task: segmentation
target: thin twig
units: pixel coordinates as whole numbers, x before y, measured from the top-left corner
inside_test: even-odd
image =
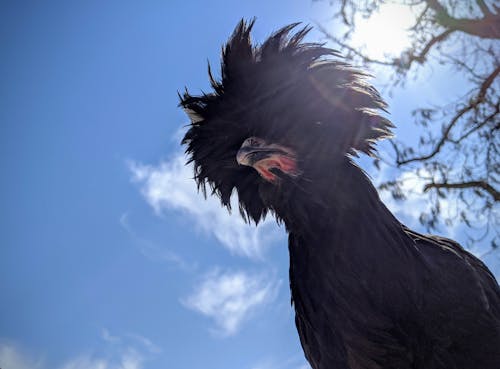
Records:
[[[468,105],[458,111],[447,126],[440,139],[433,150],[429,154],[425,155],[408,158],[409,159],[400,160],[397,162],[398,166],[402,166],[411,162],[428,160],[438,154],[443,146],[449,139],[449,135],[452,129],[457,123],[462,116],[469,111],[476,108],[479,104],[483,102],[487,90],[491,85],[493,81],[500,72],[500,64],[485,80],[482,84],[478,94],[476,98],[471,101]]]
[[[452,183],[429,183],[424,186],[424,192],[428,191],[429,189],[434,188],[455,189],[478,188],[482,189],[488,193],[492,196],[495,202],[500,201],[500,192],[488,183],[484,181],[466,181],[468,182]]]

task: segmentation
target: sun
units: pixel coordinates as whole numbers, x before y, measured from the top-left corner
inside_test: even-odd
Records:
[[[382,59],[388,56],[399,56],[401,52],[411,46],[408,30],[415,23],[415,15],[408,5],[392,4],[383,5],[367,19],[358,16],[356,20],[356,27],[351,40],[353,46],[361,49],[368,57],[376,59]]]

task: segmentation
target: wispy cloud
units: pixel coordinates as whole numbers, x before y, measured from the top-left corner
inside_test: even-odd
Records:
[[[143,357],[134,350],[130,349],[115,359],[93,357],[89,355],[83,355],[70,360],[63,365],[60,369],[143,369]]]
[[[121,340],[120,337],[112,335],[111,334],[108,329],[104,328],[101,331],[101,337],[105,342],[113,344],[120,343]]]
[[[127,212],[121,215],[119,221],[122,227],[130,236],[138,246],[143,255],[153,260],[163,261],[173,265],[184,271],[194,271],[198,266],[194,263],[188,263],[179,255],[166,247],[157,244],[149,240],[138,235],[130,224],[130,214]]]
[[[129,333],[125,335],[141,344],[144,348],[144,349],[150,353],[156,354],[162,352],[162,349],[148,338],[144,336],[137,334]]]
[[[141,192],[146,200],[157,214],[161,214],[166,210],[180,211],[190,216],[198,227],[207,232],[211,233],[228,249],[235,254],[259,259],[263,256],[264,251],[271,241],[280,238],[282,234],[273,220],[269,218],[257,227],[245,223],[238,214],[229,214],[226,209],[222,208],[219,201],[214,197],[209,197],[205,200],[197,190],[193,177],[193,170],[191,165],[185,166],[186,159],[184,155],[178,154],[168,161],[161,163],[157,166],[147,165],[135,162],[129,162],[128,165],[133,177],[133,181],[140,185]],[[237,209],[236,200],[233,195],[233,208]]]
[[[112,335],[108,329],[104,328],[101,331],[101,337],[105,342],[109,344],[118,346],[126,342],[130,346],[132,345],[137,347],[141,347],[146,351],[150,353],[159,353],[163,350],[148,338],[142,335],[135,333],[126,333],[121,336],[116,335]]]
[[[215,321],[217,329],[213,332],[225,336],[234,334],[245,320],[260,307],[272,301],[276,296],[280,283],[267,275],[261,274],[252,274],[240,271],[236,272],[225,272],[215,269],[203,278],[199,287],[188,297],[181,301],[185,306],[206,316],[211,318]]]
[[[144,360],[141,354],[134,350],[129,349],[114,357],[99,357],[88,354],[84,354],[69,360],[56,368],[60,369],[142,369]],[[43,363],[42,359],[36,359],[24,353],[16,346],[12,344],[0,344],[0,368],[11,369],[49,369]]]
[[[251,367],[251,369],[311,369],[310,365],[307,363],[305,358],[302,352],[298,354],[291,357],[278,360],[276,358],[272,359],[261,360],[258,364]]]
[[[426,195],[423,194],[423,181],[413,173],[409,172],[402,172],[397,179],[397,180],[402,182],[401,188],[406,197],[404,200],[395,200],[389,191],[380,191],[380,196],[382,200],[397,217],[402,221],[406,223],[410,226],[415,226],[419,225],[418,219],[422,211],[427,211],[430,205]]]
[[[20,351],[14,344],[0,342],[0,368],[7,369],[43,369],[43,361],[41,358],[35,359],[31,357],[25,353]]]
[[[150,358],[162,350],[149,339],[141,335],[135,334],[126,334],[122,336],[111,334],[109,330],[105,328],[101,330],[101,339],[105,342],[104,349],[101,347],[99,351],[104,353],[99,355],[89,352],[83,353],[67,360],[55,367],[58,369],[143,369],[145,362]],[[37,358],[23,351],[20,346],[9,342],[0,342],[0,368],[5,369],[49,369],[42,360],[41,356]]]

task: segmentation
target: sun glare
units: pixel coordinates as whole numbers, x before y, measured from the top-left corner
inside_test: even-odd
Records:
[[[415,17],[409,6],[394,4],[386,4],[381,6],[379,10],[373,13],[371,17],[367,19],[360,17],[356,19],[357,26],[355,31],[352,36],[352,44],[356,47],[362,48],[365,54],[372,58],[380,59],[387,55],[392,56],[397,56],[410,45],[410,41],[407,31],[414,23]]]

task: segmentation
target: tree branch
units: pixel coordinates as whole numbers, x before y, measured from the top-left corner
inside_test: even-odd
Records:
[[[445,143],[449,139],[449,135],[452,129],[462,116],[469,111],[473,109],[475,105],[471,104],[458,111],[458,112],[453,118],[446,128],[446,129],[443,133],[441,138],[433,150],[429,154],[416,157],[412,157],[408,159],[397,161],[397,167],[407,164],[411,162],[428,160],[438,154]]]
[[[424,186],[424,192],[426,192],[432,188],[456,189],[477,188],[484,190],[494,198],[492,199],[496,202],[500,201],[500,192],[488,183],[484,181],[467,181],[469,182],[451,183],[429,183]]]
[[[418,63],[423,64],[426,56],[432,47],[433,46],[438,43],[446,39],[450,34],[454,32],[454,30],[448,29],[442,33],[437,36],[433,37],[425,46],[423,50],[421,51],[419,55],[411,54],[410,54],[408,63],[407,67],[409,68],[411,64],[413,61],[417,61]]]
[[[481,10],[481,11],[485,17],[492,16],[494,15],[494,12],[493,14],[485,3],[484,0],[476,0],[476,2]]]
[[[500,65],[498,65],[494,71],[487,77],[481,86],[480,91],[477,98],[479,100],[483,100],[487,90],[491,85],[494,80],[500,73]]]
[[[500,103],[495,104],[495,110],[489,115],[485,117],[483,121],[472,128],[457,139],[455,140],[449,140],[452,142],[457,144],[461,141],[466,138],[471,134],[481,128],[494,118],[499,112],[500,114]]]
[[[399,68],[403,66],[405,69],[409,69],[414,61],[420,64],[424,64],[426,56],[434,45],[446,39],[449,35],[456,30],[446,30],[440,34],[432,38],[425,46],[421,52],[417,55],[411,51],[407,55],[407,61],[404,61],[403,58],[396,58],[390,61],[379,60],[371,58],[349,45],[333,35],[320,24],[316,25],[324,35],[329,39],[358,57],[365,63],[377,64],[385,66],[394,66]]]
[[[439,63],[467,78],[470,87],[463,87],[463,93],[453,101],[432,109],[423,109],[416,118],[416,123],[422,123],[425,129],[420,138],[421,152],[418,145],[388,140],[395,151],[390,150],[378,159],[392,166],[403,168],[405,164],[413,161],[417,170],[416,174],[426,185],[425,190],[437,195],[430,197],[431,209],[421,213],[420,221],[430,229],[435,228],[442,219],[447,224],[462,222],[473,228],[470,218],[476,218],[482,228],[486,221],[484,237],[493,236],[493,245],[499,245],[500,233],[494,207],[500,200],[500,166],[499,162],[500,146],[496,136],[500,132],[498,90],[496,85],[500,79],[500,62],[496,43],[500,38],[500,7],[493,0],[405,0],[401,2],[415,13],[415,17],[407,31],[412,43],[398,55],[378,59],[363,49],[349,44],[360,23],[375,13],[391,0],[327,0],[335,11],[334,19],[344,27],[334,38],[324,27],[317,26],[325,37],[357,63],[368,65],[389,67],[390,74],[386,77],[397,86],[404,83],[413,73],[420,78],[419,65]],[[379,188],[391,191],[394,198],[403,198],[405,193],[399,179],[382,182]],[[441,217],[440,203],[442,198],[457,200],[457,211]],[[466,234],[468,242],[480,242],[476,237]],[[436,119],[443,128],[426,125]]]
[[[442,26],[448,29],[461,31],[465,33],[483,38],[491,38],[496,39],[500,38],[500,14],[495,14],[491,13],[480,19],[454,18],[450,16],[445,7],[440,4],[437,0],[425,0],[429,7],[434,10],[436,14],[435,17],[436,22]],[[479,4],[479,6],[484,13],[483,7]],[[485,4],[483,3],[484,7],[487,9]]]
[[[494,71],[486,78],[482,84],[478,94],[476,98],[471,101],[468,105],[458,111],[456,115],[452,119],[448,125],[443,133],[441,138],[433,150],[429,154],[397,161],[397,166],[401,166],[407,164],[411,162],[428,160],[438,154],[445,143],[445,142],[449,140],[449,135],[452,129],[463,115],[469,111],[477,107],[484,99],[487,90],[491,85],[500,72],[500,65],[498,65]]]
[[[351,25],[348,19],[347,18],[346,10],[347,2],[344,0],[342,3],[340,13],[342,17],[344,24],[349,25],[347,26]]]

